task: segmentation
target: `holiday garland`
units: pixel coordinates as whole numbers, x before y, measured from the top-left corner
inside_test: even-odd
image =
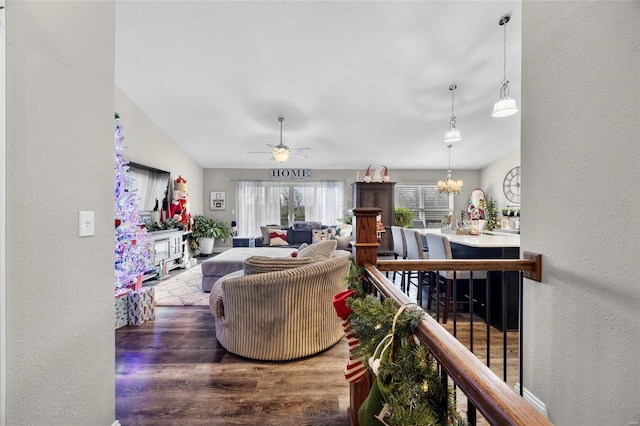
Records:
[[[371,364],[372,360],[379,356],[379,366],[374,362],[377,372],[373,389],[381,395],[385,407],[379,417],[384,423],[375,419],[364,420],[368,424],[386,424],[391,426],[420,425],[458,425],[460,416],[455,407],[455,391],[444,386],[437,372],[436,362],[431,353],[414,338],[414,333],[425,312],[417,308],[409,308],[398,314],[398,307],[390,297],[381,301],[366,291],[362,269],[353,261],[347,279],[348,286],[355,294],[346,301],[353,312],[347,319],[360,344],[354,348],[354,355]],[[378,346],[385,338],[392,342],[386,352]],[[443,400],[447,400],[447,409],[443,410]],[[392,338],[388,336],[393,329]]]

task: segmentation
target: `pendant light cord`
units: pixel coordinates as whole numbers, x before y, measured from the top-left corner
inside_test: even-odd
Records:
[[[504,49],[503,54],[504,61],[503,66],[503,72],[504,74],[503,81],[506,81],[506,65],[507,61],[506,57],[507,53],[506,42],[506,21],[503,25],[504,29],[504,38],[503,45]]]
[[[455,118],[454,109],[454,93],[455,89],[453,89],[451,90],[452,96],[452,104],[451,108],[452,112],[451,115],[453,120]]]

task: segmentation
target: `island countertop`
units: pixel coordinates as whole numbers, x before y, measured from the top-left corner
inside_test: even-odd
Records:
[[[446,233],[442,233],[449,239],[450,243],[454,243],[471,247],[488,248],[520,247],[520,235],[493,235],[487,234],[473,235],[467,234],[459,235]],[[441,229],[419,229],[418,231],[422,234],[433,233],[441,233]]]

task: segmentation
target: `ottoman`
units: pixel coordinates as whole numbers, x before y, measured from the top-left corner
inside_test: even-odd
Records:
[[[236,247],[225,251],[205,261],[201,264],[202,276],[202,288],[203,292],[210,292],[213,285],[218,279],[232,272],[238,271],[243,269],[245,259],[252,256],[284,257],[289,256],[292,252],[297,250],[296,248],[286,247]]]

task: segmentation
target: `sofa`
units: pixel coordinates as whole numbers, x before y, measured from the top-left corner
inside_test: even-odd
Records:
[[[295,359],[315,354],[336,344],[345,334],[332,304],[333,296],[346,289],[346,281],[351,259],[350,253],[337,250],[328,257],[310,259],[310,263],[287,269],[247,274],[244,270],[233,272],[219,279],[212,287],[210,297],[210,309],[215,319],[216,339],[229,352],[243,357],[260,360],[281,361]],[[271,258],[269,263],[286,263],[286,258]]]
[[[351,225],[340,224],[337,226],[329,226],[323,225],[319,222],[309,221],[295,221],[291,227],[282,227],[278,225],[271,225],[261,226],[261,235],[255,238],[255,247],[291,247],[296,248],[303,244],[310,244],[324,240],[335,239],[338,241],[338,249],[348,249],[349,244],[351,237]]]

